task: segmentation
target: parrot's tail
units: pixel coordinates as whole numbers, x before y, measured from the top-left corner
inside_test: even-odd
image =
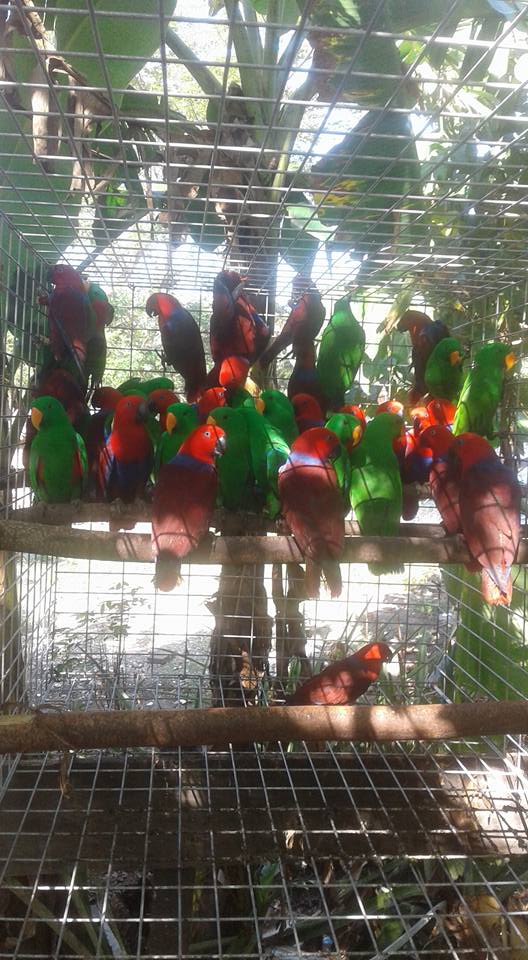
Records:
[[[308,599],[315,599],[319,597],[320,589],[320,583],[322,571],[321,566],[307,559],[306,564],[306,568],[305,583],[306,595]]]
[[[182,582],[181,571],[181,563],[169,551],[163,551],[157,556],[155,575],[153,580],[155,588],[168,593]]]
[[[381,562],[368,563],[368,568],[371,574],[375,576],[380,576],[396,574],[403,574],[405,569],[403,565],[399,564],[384,564]]]
[[[503,605],[507,606],[511,603],[512,595],[512,584],[511,573],[506,580],[503,579],[500,587],[496,584],[487,571],[482,569],[481,586],[484,600],[491,605]]]
[[[342,589],[342,580],[339,562],[333,558],[327,558],[323,565],[323,570],[326,581],[332,597],[334,598],[340,596]]]

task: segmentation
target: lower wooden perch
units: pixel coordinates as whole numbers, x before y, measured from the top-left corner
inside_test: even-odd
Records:
[[[403,706],[322,706],[246,708],[242,716],[240,708],[219,708],[184,710],[109,711],[49,713],[37,711],[28,714],[0,716],[0,754],[27,753],[55,750],[74,750],[137,747],[154,747],[166,749],[213,744],[217,747],[269,741],[339,741],[384,742],[412,740],[434,741],[511,734],[528,734],[528,701],[483,701],[464,704],[430,704]]]

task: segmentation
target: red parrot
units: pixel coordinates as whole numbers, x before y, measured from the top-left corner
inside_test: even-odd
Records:
[[[378,405],[374,415],[377,415],[384,412],[393,413],[403,417],[404,411],[404,405],[399,401],[390,399]]]
[[[403,487],[402,519],[409,521],[415,517],[419,508],[419,497],[417,491],[412,485],[418,483],[426,483],[429,477],[432,461],[432,451],[427,449],[421,441],[421,432],[431,424],[426,408],[419,407],[411,410],[412,427],[406,431],[404,435],[395,439],[393,443],[393,447],[398,459]]]
[[[85,440],[90,475],[96,487],[100,457],[110,433],[112,415],[115,411],[118,403],[122,399],[122,395],[117,389],[110,387],[100,387],[95,390],[92,397],[91,404],[97,412],[92,415],[86,431]]]
[[[328,407],[319,382],[316,367],[316,353],[314,343],[309,341],[297,346],[294,350],[295,362],[293,370],[288,381],[287,394],[290,401],[297,394],[312,395],[323,411]]]
[[[441,426],[452,427],[454,420],[457,405],[446,399],[433,399],[428,403],[426,408],[428,413],[431,425],[436,425]]]
[[[429,477],[432,497],[439,512],[447,534],[453,535],[462,531],[459,500],[459,482],[458,471],[455,461],[448,455],[456,439],[448,428],[444,426],[429,426],[421,435],[421,444],[432,452],[432,462]]]
[[[100,489],[106,499],[110,501],[118,498],[126,502],[130,502],[144,494],[146,485],[153,463],[153,453],[152,444],[146,426],[150,413],[145,396],[130,395],[121,398],[116,406],[111,432],[100,455],[98,480]]]
[[[404,313],[399,322],[397,328],[401,332],[406,331],[410,334],[412,346],[412,363],[414,370],[414,383],[410,395],[411,402],[417,400],[428,392],[425,382],[425,371],[429,357],[436,345],[443,339],[450,336],[449,328],[440,321],[433,321],[427,314],[413,310],[409,310]]]
[[[160,590],[169,591],[180,582],[181,561],[196,547],[209,530],[215,504],[218,484],[215,457],[221,454],[225,448],[225,432],[215,425],[203,425],[192,431],[184,441],[176,457],[161,466],[154,490],[152,520],[152,544],[156,561],[155,586]]]
[[[211,354],[215,365],[221,363],[226,357],[235,356],[247,358],[251,364],[258,358],[267,345],[270,335],[269,328],[243,293],[243,281],[238,273],[231,271],[222,271],[216,276],[213,287],[213,306],[210,324],[210,338]]]
[[[206,381],[206,367],[204,350],[200,330],[192,315],[179,302],[175,297],[164,293],[154,293],[148,298],[145,309],[149,316],[157,315],[163,350],[167,360],[183,378],[188,402],[195,402]]]
[[[482,570],[482,593],[487,603],[494,605],[506,605],[510,603],[512,594],[511,566],[514,562],[520,538],[520,523],[521,489],[516,477],[501,461],[487,440],[477,434],[462,433],[456,439],[450,451],[456,458],[460,467],[460,511],[462,530],[471,554]]]
[[[171,404],[180,402],[180,398],[174,391],[167,389],[159,389],[151,392],[148,397],[148,401],[150,406],[151,412],[159,415],[159,421],[161,432],[166,432],[166,421],[167,409]]]
[[[40,302],[48,306],[49,335],[52,352],[56,360],[69,362],[78,375],[79,382],[86,388],[86,376],[85,363],[87,355],[87,344],[95,329],[96,318],[91,306],[80,274],[67,264],[57,264],[50,268],[48,276],[54,287],[53,292],[40,298]]]
[[[393,653],[385,642],[370,642],[353,654],[343,659],[331,663],[318,674],[301,685],[294,694],[286,698],[286,705],[352,705],[367,691],[371,684],[378,680],[383,663],[391,659]]]
[[[226,391],[224,387],[213,387],[204,391],[198,401],[198,414],[201,421],[205,422],[211,411],[218,407],[227,406]]]
[[[324,426],[324,417],[322,409],[315,398],[309,394],[297,394],[291,400],[294,409],[296,422],[300,433],[305,432],[311,428]]]
[[[260,366],[265,367],[269,366],[283,350],[292,344],[295,352],[307,344],[312,344],[320,330],[324,320],[326,311],[322,303],[320,295],[317,291],[313,290],[304,292],[298,301],[294,303],[290,313],[280,333],[260,357]]]
[[[306,588],[308,597],[318,597],[322,569],[333,597],[341,595],[342,583],[339,562],[344,546],[344,525],[343,502],[335,471],[330,461],[331,457],[338,457],[341,452],[341,445],[336,434],[325,428],[314,428],[301,435],[293,442],[288,459],[278,472],[278,490],[282,513],[306,561]]]
[[[357,405],[350,404],[346,404],[340,407],[339,412],[343,413],[347,413],[351,414],[361,421],[365,428],[367,424],[367,419],[365,414],[363,410]]]

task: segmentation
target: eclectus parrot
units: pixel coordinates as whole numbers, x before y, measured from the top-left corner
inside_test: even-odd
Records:
[[[63,406],[75,430],[83,436],[88,428],[90,418],[88,408],[85,401],[85,391],[79,384],[78,380],[70,372],[59,367],[51,370],[39,384],[34,393],[34,397],[48,396],[55,397]],[[31,420],[31,415],[27,415],[25,437],[23,453],[23,464],[27,468],[29,461],[29,454],[30,446],[36,432]]]
[[[396,414],[403,417],[404,413],[404,405],[399,400],[390,399],[378,404],[374,415],[376,416],[384,412]]]
[[[201,423],[205,423],[211,411],[217,407],[227,405],[226,390],[222,387],[213,387],[204,391],[199,398],[197,406],[199,418]]]
[[[111,324],[114,316],[114,308],[109,301],[106,292],[97,284],[90,280],[82,282],[88,297],[89,302],[95,317],[95,324],[87,343],[86,372],[93,388],[102,383],[106,365],[107,347],[105,327]]]
[[[402,508],[402,485],[398,461],[392,444],[402,433],[404,426],[402,419],[395,414],[383,413],[368,422],[361,442],[351,453],[352,474],[351,483],[351,502],[358,523],[363,536],[394,536],[398,534]],[[369,570],[376,575],[399,572],[401,564],[369,563]]]
[[[495,431],[495,417],[501,398],[505,372],[515,364],[517,358],[508,344],[501,342],[493,342],[483,346],[475,356],[474,365],[469,371],[464,382],[457,407],[452,431],[455,435],[470,432],[492,439]]]
[[[353,705],[379,677],[383,664],[391,659],[392,653],[388,645],[382,642],[371,642],[361,648],[353,654],[343,659],[332,662],[318,674],[301,685],[294,694],[286,698],[286,705]]]
[[[56,361],[66,366],[85,390],[87,382],[86,362],[87,358],[87,345],[96,328],[96,316],[91,306],[80,274],[67,264],[57,264],[49,269],[49,279],[54,285],[53,293],[40,297],[40,301],[48,307],[49,336],[53,355]]]
[[[317,291],[313,290],[303,293],[299,300],[295,302],[287,319],[280,333],[267,348],[260,358],[259,363],[262,368],[269,366],[283,350],[292,345],[294,352],[313,343],[319,332],[323,323],[326,311],[322,303],[320,295]]]
[[[339,486],[343,499],[345,514],[349,512],[350,506],[350,491],[351,471],[350,454],[362,439],[365,427],[357,418],[350,414],[342,413],[335,413],[327,420],[325,427],[336,434],[342,446],[340,454],[333,462]]]
[[[280,510],[278,495],[278,470],[286,462],[290,452],[290,447],[280,432],[262,414],[257,407],[258,401],[248,400],[241,408],[247,421],[252,470],[255,481],[257,498],[260,494],[266,512],[272,519],[276,517]]]
[[[353,315],[348,300],[344,298],[335,303],[334,312],[322,335],[316,366],[318,378],[322,392],[326,398],[328,407],[338,411],[344,403],[345,394],[355,379],[363,358],[365,346],[365,332]]]
[[[343,503],[334,468],[330,459],[340,456],[341,446],[338,437],[331,431],[323,427],[309,430],[294,441],[287,462],[280,468],[278,476],[278,488],[282,514],[306,562],[305,584],[308,598],[319,596],[320,579],[323,572],[332,596],[340,596],[342,583],[339,561],[343,553],[345,533]]]
[[[313,343],[307,343],[294,349],[295,363],[288,382],[287,393],[290,400],[297,394],[309,394],[318,402],[322,409],[326,411],[326,402],[319,381],[316,369],[316,351]]]
[[[189,402],[194,402],[202,389],[206,379],[206,365],[202,339],[199,327],[189,311],[184,308],[175,297],[161,292],[154,293],[148,298],[145,309],[149,316],[157,315],[163,350],[166,359],[183,378],[185,386],[186,397]]]
[[[360,406],[351,404],[345,404],[339,408],[338,412],[342,413],[346,413],[350,414],[358,419],[362,424],[365,428],[367,423],[367,418],[364,412]]]
[[[179,402],[179,397],[173,390],[165,389],[156,389],[149,393],[148,397],[148,401],[151,412],[159,416],[159,424],[161,433],[166,432],[166,419],[167,411],[170,406]]]
[[[169,407],[166,414],[166,430],[161,436],[156,448],[154,471],[154,475],[157,476],[161,465],[170,461],[177,455],[182,444],[189,434],[199,426],[199,418],[197,406],[178,402]]]
[[[449,452],[457,440],[446,426],[431,426],[424,430],[420,438],[422,445],[432,452],[432,463],[429,475],[431,494],[442,520],[443,525],[447,534],[453,535],[462,531],[459,501],[459,471],[454,459]]]
[[[470,554],[482,569],[482,593],[486,602],[492,605],[506,605],[511,602],[512,590],[511,568],[517,552],[520,536],[521,488],[514,473],[504,465],[488,442],[481,436],[471,433],[465,433],[458,436],[450,451],[456,458],[461,470],[459,491],[461,526]]]
[[[435,346],[430,354],[426,364],[424,380],[427,392],[432,398],[440,398],[456,402],[459,397],[464,378],[463,367],[463,354],[460,342],[455,337],[446,337]]]
[[[410,402],[417,402],[427,391],[425,380],[425,373],[428,359],[435,347],[441,340],[450,336],[450,332],[447,326],[440,321],[433,321],[427,314],[413,310],[409,310],[404,313],[399,322],[397,328],[401,332],[409,332],[412,345],[412,364],[414,371],[414,381],[410,396]]]
[[[456,407],[452,402],[445,399],[436,398],[428,403],[426,407],[431,423],[431,425],[444,426],[452,428],[456,411]]]
[[[231,271],[222,271],[216,276],[213,287],[213,305],[210,323],[210,340],[211,354],[215,365],[220,364],[226,357],[235,356],[247,358],[250,364],[254,363],[265,349],[269,340],[270,330],[243,292],[243,281],[238,273]]]
[[[153,463],[153,447],[147,428],[147,423],[150,413],[146,398],[142,395],[122,397],[115,410],[111,432],[101,453],[99,461],[99,487],[108,502],[119,498],[126,503],[143,496]]]
[[[34,401],[31,410],[32,425],[37,432],[31,444],[29,460],[29,473],[30,485],[37,499],[49,503],[64,503],[79,499],[84,492],[87,476],[87,457],[84,442],[80,436],[74,429],[62,405],[55,397],[41,396]]]
[[[117,389],[109,387],[99,387],[94,391],[91,401],[92,406],[97,412],[92,414],[85,436],[90,476],[94,486],[96,488],[100,457],[111,431],[113,416],[122,395]]]
[[[299,431],[297,426],[294,408],[292,404],[288,398],[278,390],[270,389],[262,392],[257,400],[257,405],[265,417],[282,435],[290,447],[298,435]]]
[[[292,398],[291,402],[294,410],[298,430],[299,434],[315,427],[320,427],[324,426],[325,418],[322,410],[317,401],[312,395],[306,394],[298,394]]]
[[[164,591],[172,590],[181,580],[180,574],[181,562],[199,543],[208,532],[214,510],[218,485],[215,457],[221,454],[225,447],[225,435],[223,430],[212,425],[201,425],[190,433],[174,458],[161,466],[153,494],[152,523],[152,539],[153,551],[156,558],[155,587]]]
[[[247,511],[256,509],[256,503],[252,470],[250,444],[248,432],[248,421],[242,409],[223,406],[212,410],[207,422],[222,429],[226,435],[226,448],[218,462],[217,469],[221,505],[230,511]]]

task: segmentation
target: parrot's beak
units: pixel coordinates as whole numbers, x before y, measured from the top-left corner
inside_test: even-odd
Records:
[[[40,427],[43,417],[42,412],[38,408],[34,407],[31,410],[31,421],[33,426],[37,431]]]
[[[451,365],[454,366],[458,364],[462,359],[461,354],[457,350],[453,351],[449,354],[449,360]]]
[[[517,361],[517,356],[513,352],[509,352],[506,356],[504,360],[504,364],[507,370],[511,369]]]
[[[261,414],[263,415],[265,410],[265,401],[261,398],[263,397],[258,396],[254,400],[255,409]]]
[[[225,452],[227,445],[226,436],[223,434],[218,437],[214,447],[214,452],[213,450],[215,456],[221,456]]]
[[[357,446],[360,442],[362,438],[363,434],[363,429],[359,424],[352,430],[352,436],[353,446]]]
[[[169,434],[173,434],[172,433],[177,424],[177,418],[174,413],[169,411],[166,417],[166,430]]]
[[[150,411],[146,401],[141,403],[137,407],[136,414],[135,418],[137,423],[144,423],[147,421]]]
[[[209,415],[206,422],[207,424],[208,425],[217,426],[217,423],[215,419],[212,415]]]
[[[255,381],[248,376],[244,384],[245,389],[249,392],[251,396],[255,397],[259,397],[260,388]]]

